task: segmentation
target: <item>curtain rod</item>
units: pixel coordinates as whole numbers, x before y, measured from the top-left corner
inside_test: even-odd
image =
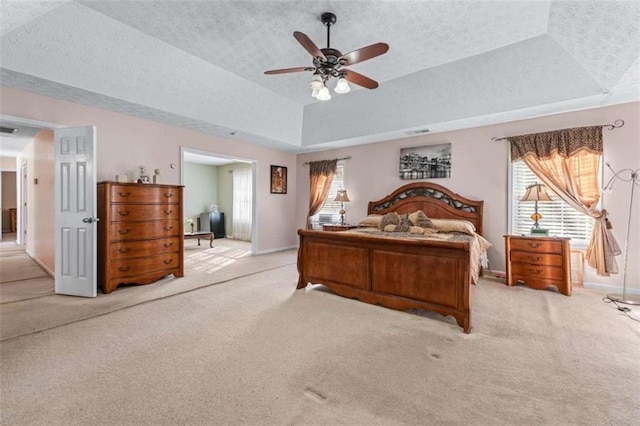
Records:
[[[600,127],[607,128],[609,129],[607,130],[614,130],[612,129],[623,127],[625,123],[623,119],[618,119],[614,121],[614,124],[610,124],[600,125]],[[498,141],[507,140],[510,138],[508,137],[492,137],[491,140],[494,141]]]
[[[348,157],[339,158],[335,159],[339,161],[342,160],[348,160],[352,158],[351,156],[346,156]],[[303,163],[304,166],[308,166],[310,163],[311,162],[307,162]]]

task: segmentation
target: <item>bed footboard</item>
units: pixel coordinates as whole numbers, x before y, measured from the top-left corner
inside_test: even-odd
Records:
[[[469,244],[461,242],[417,241],[373,238],[346,232],[330,232],[299,230],[300,244],[298,251],[298,289],[305,288],[308,283],[325,285],[339,295],[398,310],[418,308],[433,311],[445,316],[452,315],[467,334],[470,330],[470,304],[471,296]]]

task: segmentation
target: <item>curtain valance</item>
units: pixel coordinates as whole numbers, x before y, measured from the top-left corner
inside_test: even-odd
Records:
[[[574,155],[577,151],[586,150],[596,154],[601,154],[603,149],[602,126],[592,126],[590,127],[581,127],[524,135],[509,137],[505,138],[510,142],[511,150],[511,161],[515,161],[524,157],[528,154],[533,154],[540,159],[551,158],[555,154],[564,157],[568,157]]]
[[[337,158],[332,160],[326,160],[310,162],[309,164],[310,168],[310,176],[323,176],[332,175],[335,173],[337,166]]]

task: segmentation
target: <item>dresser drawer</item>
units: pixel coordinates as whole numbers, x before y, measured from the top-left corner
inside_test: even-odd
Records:
[[[511,272],[514,277],[521,276],[544,279],[555,279],[560,281],[563,280],[563,271],[562,267],[558,267],[537,265],[533,265],[525,263],[513,262],[511,265]]]
[[[139,275],[151,272],[161,271],[179,266],[179,254],[176,252],[136,259],[128,259],[116,261],[109,265],[111,278],[122,278],[130,276]]]
[[[519,239],[515,238],[511,240],[511,250],[528,251],[532,251],[542,253],[551,253],[562,254],[562,245],[561,241],[537,240],[535,238]]]
[[[172,238],[166,238],[151,240],[126,242],[128,241],[111,243],[109,246],[109,253],[112,259],[118,259],[140,257],[155,255],[157,254],[178,251],[180,246],[180,241],[178,237],[174,237]]]
[[[540,265],[557,266],[561,267],[563,264],[563,259],[561,255],[557,254],[548,254],[531,252],[511,251],[511,262],[520,262],[533,264]]]
[[[132,185],[112,185],[110,188],[109,201],[115,203],[180,203],[180,188],[172,187],[145,187],[141,183],[140,187]]]
[[[111,241],[141,239],[145,239],[159,237],[166,237],[179,236],[183,231],[181,222],[176,220],[158,220],[153,222],[113,222],[108,225],[110,238]]]
[[[170,204],[151,204],[147,205],[125,204],[112,204],[110,207],[110,221],[130,221],[143,220],[172,219],[179,220],[179,206]]]

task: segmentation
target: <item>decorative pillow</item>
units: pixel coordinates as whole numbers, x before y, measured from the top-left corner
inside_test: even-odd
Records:
[[[458,232],[467,234],[471,235],[475,235],[476,230],[474,225],[470,222],[465,220],[447,219],[431,219],[434,226],[441,232]]]
[[[424,228],[435,228],[432,222],[421,209],[417,211],[410,214],[409,217],[410,222],[415,226],[418,226]]]
[[[384,215],[381,219],[380,223],[379,228],[384,231],[387,225],[399,225],[400,223],[400,219],[397,213],[393,212]]]
[[[416,234],[423,234],[425,233],[425,229],[421,227],[415,226],[410,226],[409,231],[409,233]]]
[[[359,227],[379,227],[382,219],[383,217],[382,215],[374,214],[370,214],[364,218],[359,221],[357,225]]]
[[[411,224],[408,217],[408,214],[402,214],[404,215],[399,215],[400,221],[400,222],[396,229],[397,232],[409,232],[409,227],[410,229]]]

